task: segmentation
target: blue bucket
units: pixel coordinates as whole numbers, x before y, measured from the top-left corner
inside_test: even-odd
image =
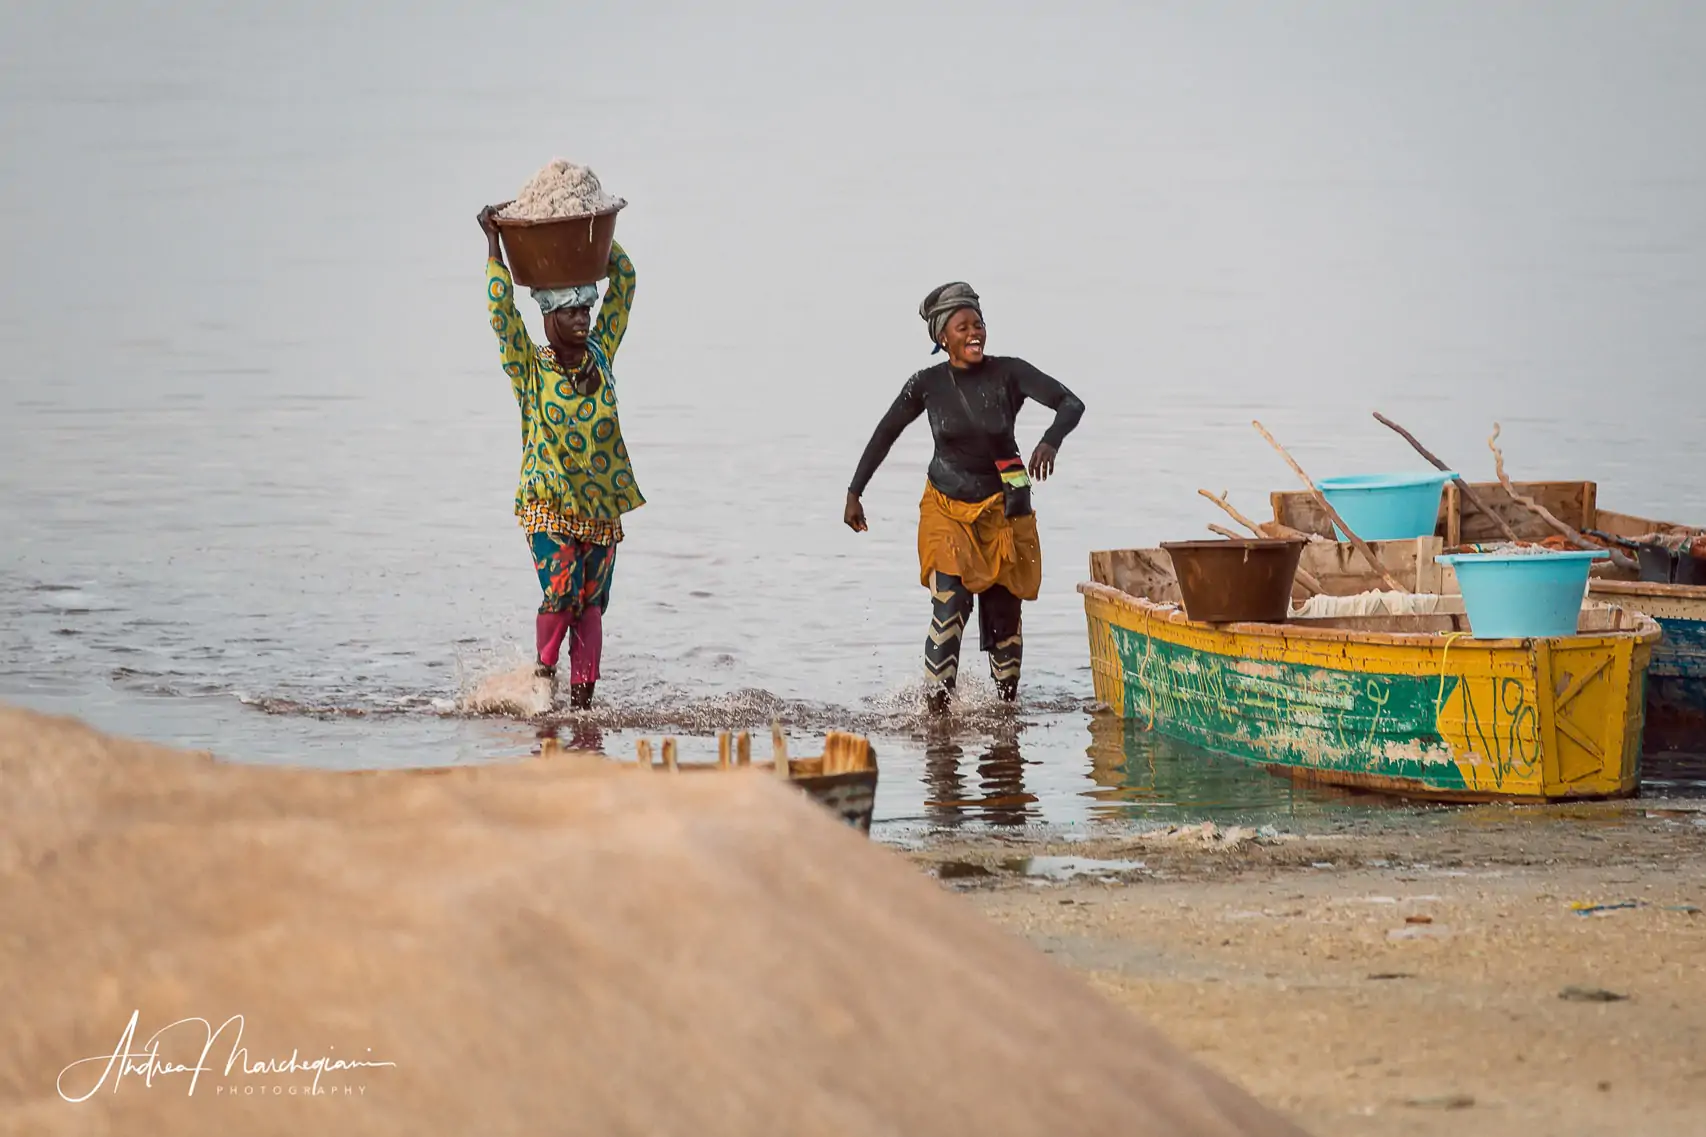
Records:
[[[1365,541],[1404,540],[1433,535],[1436,531],[1443,485],[1455,476],[1452,472],[1430,471],[1416,473],[1357,475],[1322,479],[1317,484],[1318,489],[1349,526]]]
[[[1592,561],[1610,557],[1606,550],[1552,552],[1541,554],[1468,554],[1439,556],[1437,562],[1454,567],[1474,637],[1481,639],[1575,636]]]

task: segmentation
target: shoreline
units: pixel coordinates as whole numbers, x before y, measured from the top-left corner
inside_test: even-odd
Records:
[[[1373,1135],[1676,1134],[1706,1127],[1706,803],[1636,801],[1548,807],[1469,806],[1443,825],[1356,827],[1340,832],[1289,834],[1238,827],[1185,826],[1090,840],[940,837],[904,854],[975,910],[1085,977],[1108,997],[1152,1022],[1166,1037],[1320,1137]]]

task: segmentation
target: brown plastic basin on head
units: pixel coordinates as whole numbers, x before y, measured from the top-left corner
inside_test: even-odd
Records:
[[[594,283],[604,277],[615,233],[617,214],[626,203],[620,201],[615,207],[593,215],[537,221],[495,217],[507,256],[512,278],[516,284],[532,288],[556,289]]]
[[[1191,620],[1214,623],[1241,622],[1283,622],[1289,615],[1291,593],[1304,542],[1299,540],[1253,538],[1246,540],[1199,540],[1161,543],[1172,560],[1186,615]]]

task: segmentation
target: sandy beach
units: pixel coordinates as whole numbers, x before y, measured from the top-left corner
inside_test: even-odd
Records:
[[[1195,828],[1123,840],[1050,845],[1024,841],[935,844],[911,855],[976,910],[1029,941],[1159,1027],[1167,1037],[1321,1137],[1366,1135],[1673,1134],[1706,1132],[1706,815],[1700,808],[1635,802],[1549,808],[1468,809],[1427,830],[1365,830],[1312,837]]]

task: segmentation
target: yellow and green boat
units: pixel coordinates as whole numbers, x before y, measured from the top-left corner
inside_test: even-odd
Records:
[[[1651,617],[1609,605],[1585,605],[1577,636],[1540,639],[1473,639],[1458,597],[1429,598],[1434,610],[1425,614],[1294,618],[1283,623],[1204,624],[1185,617],[1168,556],[1158,549],[1092,553],[1090,581],[1083,584],[1096,698],[1117,714],[1189,743],[1246,760],[1300,780],[1429,799],[1461,801],[1590,799],[1629,796],[1638,790],[1646,669],[1661,629]]]
[[[1637,579],[1637,573],[1606,565],[1596,568],[1589,584],[1589,598],[1650,616],[1658,622],[1664,638],[1653,650],[1646,691],[1644,750],[1650,759],[1672,752],[1698,753],[1706,744],[1706,585],[1662,583]],[[1691,528],[1678,523],[1610,511],[1597,505],[1597,484],[1589,480],[1513,483],[1518,492],[1579,531],[1595,531],[1626,538]],[[1457,484],[1445,484],[1436,533],[1446,550],[1477,542],[1498,542],[1503,534],[1495,522],[1474,510],[1467,510]],[[1500,482],[1470,483],[1478,498],[1524,540],[1539,540],[1553,536],[1555,531],[1509,493]],[[1332,539],[1333,526],[1309,493],[1294,491],[1271,494],[1274,519],[1290,528]],[[1449,578],[1440,575],[1433,587],[1455,587]]]

